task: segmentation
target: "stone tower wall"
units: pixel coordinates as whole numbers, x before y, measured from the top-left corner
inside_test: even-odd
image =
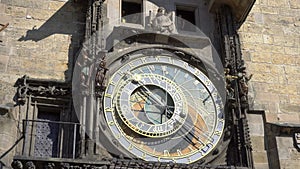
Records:
[[[252,110],[263,110],[264,114],[250,114],[249,117],[254,159],[257,168],[268,168],[268,163],[276,164],[271,156],[273,151],[270,149],[272,142],[274,143],[275,154],[278,153],[279,163],[281,168],[298,168],[295,166],[300,166],[300,154],[295,148],[293,144],[293,138],[289,136],[276,136],[273,141],[267,141],[269,129],[265,126],[269,124],[281,124],[300,125],[300,0],[257,0],[246,21],[239,30],[242,45],[243,55],[246,62],[248,73],[254,75],[249,83],[249,97]]]
[[[300,124],[300,0],[257,0],[246,21],[239,30],[242,44],[243,56],[246,62],[248,73],[253,75],[249,85],[249,93],[251,109],[265,111],[265,116],[258,114],[249,114],[249,120],[254,160],[256,168],[268,168],[272,161],[267,149],[268,142],[266,138],[266,123],[271,124],[283,123]],[[0,104],[10,108],[14,105],[13,98],[17,89],[13,87],[16,80],[25,74],[31,77],[50,80],[66,81],[70,80],[72,71],[72,64],[79,48],[83,37],[86,10],[84,5],[73,4],[79,2],[64,0],[0,0],[0,24],[10,23],[8,27],[0,33]],[[13,112],[0,111],[0,156],[12,146],[17,138],[18,114],[25,111],[16,107]],[[281,168],[289,168],[293,169],[300,165],[300,153],[295,149],[292,137],[276,136],[275,141],[275,146]],[[15,152],[11,151],[2,161],[8,167]]]
[[[0,0],[0,24],[4,24],[9,23],[9,26],[4,30],[0,32],[0,105],[3,106],[0,110],[0,155],[7,151],[15,142],[18,137],[17,130],[23,126],[18,126],[18,115],[26,112],[20,107],[14,106],[15,102],[13,100],[16,90],[14,86],[16,80],[24,75],[34,78],[49,80],[64,81],[68,81],[71,79],[72,65],[84,35],[86,6],[75,4],[80,2],[64,0]],[[15,152],[14,150],[0,160],[8,167]],[[12,112],[10,107],[14,107]]]

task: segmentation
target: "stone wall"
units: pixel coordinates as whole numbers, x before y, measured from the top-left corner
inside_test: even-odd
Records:
[[[257,168],[267,168],[268,158],[266,158],[266,146],[271,143],[266,142],[265,132],[258,132],[262,125],[283,123],[296,124],[300,125],[300,0],[257,0],[246,21],[239,30],[242,44],[243,55],[245,59],[249,74],[254,74],[250,82],[250,89],[249,93],[251,108],[253,110],[261,110],[265,111],[265,117],[256,115],[249,115],[251,133],[253,146],[254,158]],[[300,153],[293,147],[292,137],[276,137],[275,141],[278,149],[279,156],[278,156],[281,168],[294,168],[300,165]],[[290,141],[282,141],[285,139]],[[286,151],[283,155],[282,151]]]
[[[3,98],[4,92],[13,91],[12,86],[17,79],[25,74],[33,78],[58,80],[59,81],[68,81],[71,77],[71,72],[72,62],[82,40],[84,30],[85,18],[85,6],[74,2],[75,1],[61,0],[0,0],[0,12],[1,14],[0,23],[9,23],[9,27],[0,33],[0,62],[0,74],[1,78],[0,95],[1,93],[0,101],[4,100],[8,101],[12,98]]]
[[[10,23],[8,27],[0,33],[0,105],[9,106],[16,104],[12,101],[17,89],[14,86],[16,80],[24,75],[27,75],[32,78],[62,81],[68,81],[71,79],[73,63],[83,38],[85,25],[86,1],[80,1],[76,2],[72,0],[0,0],[0,24]],[[14,121],[18,121],[16,113],[11,113],[10,117],[6,113],[1,113],[0,116],[0,156],[13,145],[17,137],[16,132],[18,128]],[[9,165],[9,158],[4,160],[5,165]],[[13,112],[18,112],[16,106]],[[13,137],[10,133],[15,133]]]

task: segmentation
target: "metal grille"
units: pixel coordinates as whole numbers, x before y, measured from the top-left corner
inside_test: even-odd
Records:
[[[34,156],[39,157],[56,157],[58,152],[58,141],[59,125],[54,123],[55,124],[48,123],[44,123],[38,122],[36,125],[36,133],[34,149]]]
[[[26,156],[30,156],[48,158],[50,157],[55,158],[75,158],[78,146],[80,124],[76,123],[55,121],[45,120],[42,117],[38,120],[23,120],[25,137],[24,139],[22,155]]]

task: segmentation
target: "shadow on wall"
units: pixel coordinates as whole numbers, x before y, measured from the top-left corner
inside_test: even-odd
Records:
[[[68,70],[65,71],[65,81],[71,81],[72,72],[76,59],[76,55],[79,50],[84,39],[85,31],[85,20],[87,8],[88,1],[84,0],[73,2],[75,1],[68,1],[47,20],[43,25],[38,28],[37,29],[35,25],[31,30],[27,30],[26,34],[19,38],[18,41],[33,41],[37,42],[55,34],[62,34],[71,36],[71,42],[69,46],[68,57]]]

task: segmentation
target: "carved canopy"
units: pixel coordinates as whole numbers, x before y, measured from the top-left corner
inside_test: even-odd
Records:
[[[213,12],[218,10],[219,7],[223,5],[227,5],[230,6],[233,12],[235,18],[238,23],[240,23],[244,22],[253,5],[255,2],[255,0],[210,0],[210,5],[209,10]]]

